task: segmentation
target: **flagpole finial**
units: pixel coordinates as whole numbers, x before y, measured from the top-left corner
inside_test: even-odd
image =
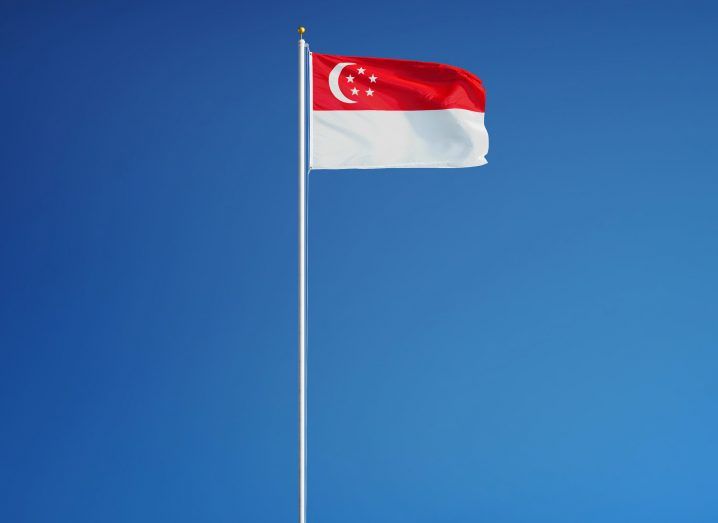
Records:
[[[299,34],[301,40],[302,38],[303,40],[303,35],[306,31],[306,28],[303,26],[299,26],[297,30]]]

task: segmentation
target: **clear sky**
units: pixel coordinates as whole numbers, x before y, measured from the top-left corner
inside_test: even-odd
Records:
[[[439,61],[465,68],[482,77],[487,90],[488,166],[473,169],[316,172],[310,175],[309,517],[311,522],[694,523],[718,521],[718,304],[718,184],[716,169],[718,11],[712,2],[365,1],[355,2],[2,2],[0,17],[0,522],[289,522],[296,518],[296,25],[308,26],[307,40],[317,52]]]

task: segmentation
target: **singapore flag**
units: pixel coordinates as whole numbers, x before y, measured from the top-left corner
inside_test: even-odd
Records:
[[[485,93],[481,80],[472,73],[452,66],[434,63],[387,59],[355,57],[310,53],[310,99],[310,167],[314,169],[460,167],[485,165],[488,149],[488,135],[484,125]]]

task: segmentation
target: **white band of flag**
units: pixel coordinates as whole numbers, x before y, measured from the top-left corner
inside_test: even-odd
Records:
[[[460,109],[419,111],[312,111],[312,142],[310,164],[311,169],[428,168],[447,168],[481,166],[487,163],[485,157],[488,151],[488,134],[484,126],[484,113]]]

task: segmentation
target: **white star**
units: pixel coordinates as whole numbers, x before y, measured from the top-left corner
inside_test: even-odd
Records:
[[[371,89],[367,89],[366,91],[366,95],[369,96],[373,96],[374,91]]]
[[[348,75],[346,78],[349,83],[353,83],[354,79],[355,78],[351,75]]]
[[[351,89],[352,95],[358,95],[359,91],[357,88],[353,88]]]
[[[365,71],[365,69],[361,67],[359,67],[358,70],[358,74],[362,74],[363,75]]]
[[[369,78],[371,83],[376,83],[377,78],[373,73]]]

